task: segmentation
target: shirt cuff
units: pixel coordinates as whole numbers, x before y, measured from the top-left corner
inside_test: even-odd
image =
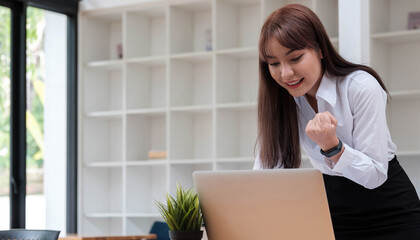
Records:
[[[327,165],[330,170],[332,170],[334,167],[336,163],[332,160],[331,159],[324,156],[324,161],[326,165]]]
[[[335,166],[333,165],[332,171],[333,171],[338,174],[343,175],[344,170],[351,165],[351,160],[355,157],[351,150],[351,149],[347,144],[343,143],[343,147],[345,148],[338,161],[335,165]]]

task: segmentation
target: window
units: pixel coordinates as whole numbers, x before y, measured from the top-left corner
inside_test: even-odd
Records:
[[[27,7],[26,35],[26,78],[27,84],[26,139],[26,184],[26,227],[32,229],[65,229],[66,203],[66,98],[66,67],[67,54],[66,50],[67,40],[66,36],[67,30],[67,17],[63,14],[53,12],[33,7]]]
[[[11,51],[10,46],[10,42],[11,34],[10,30],[11,24],[11,10],[8,8],[0,6],[0,213],[9,213],[10,211],[9,187],[10,183],[9,179],[10,177],[10,92],[11,94],[10,85],[10,55]],[[7,229],[9,226],[9,218],[1,217],[0,220],[0,229]]]
[[[0,55],[1,59],[0,86],[0,206],[1,214],[0,229],[19,228],[49,228],[60,229],[62,233],[76,233],[77,200],[76,177],[77,163],[76,159],[77,87],[76,80],[77,38],[76,33],[78,4],[78,0],[0,0]],[[10,219],[2,217],[10,211]]]

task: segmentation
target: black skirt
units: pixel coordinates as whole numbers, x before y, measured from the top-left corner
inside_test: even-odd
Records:
[[[420,240],[420,200],[413,185],[395,157],[394,159],[389,162],[388,173],[388,178],[384,184],[377,188],[370,190],[346,178],[337,176],[323,175],[336,239],[339,240],[358,240],[367,239],[372,240],[376,239],[385,240]]]

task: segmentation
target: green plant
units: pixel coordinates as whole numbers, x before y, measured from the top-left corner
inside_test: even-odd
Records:
[[[174,197],[166,193],[166,205],[158,201],[155,201],[158,208],[162,216],[168,225],[171,231],[200,231],[202,224],[203,220],[200,206],[198,197],[194,190],[191,188],[188,190],[184,190],[180,184],[177,184],[177,191]]]

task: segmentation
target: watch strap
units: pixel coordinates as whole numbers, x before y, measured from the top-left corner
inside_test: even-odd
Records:
[[[330,158],[337,154],[341,152],[342,148],[342,142],[339,138],[339,142],[338,145],[326,151],[324,151],[321,149],[320,148],[320,153],[324,156],[328,158]]]

